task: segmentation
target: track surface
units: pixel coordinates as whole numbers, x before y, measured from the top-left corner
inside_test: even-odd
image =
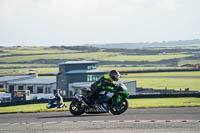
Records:
[[[120,132],[146,132],[150,133],[157,132],[189,132],[200,132],[200,107],[193,107],[189,108],[164,108],[142,109],[130,109],[122,115],[102,114],[87,114],[80,116],[74,116],[69,113],[71,112],[61,112],[39,113],[31,113],[1,114],[0,117],[0,132],[67,132],[90,132],[95,133],[108,131],[109,132],[115,131]]]

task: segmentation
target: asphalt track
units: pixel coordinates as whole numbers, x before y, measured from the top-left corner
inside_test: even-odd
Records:
[[[118,115],[113,115],[109,113],[105,114],[85,114],[81,116],[75,116],[71,115],[69,111],[60,112],[38,113],[26,113],[4,114],[0,114],[0,133],[4,132],[8,133],[15,132],[50,132],[48,133],[55,132],[74,132],[78,133],[87,132],[91,133],[108,132],[124,132],[122,133],[129,132],[146,132],[150,133],[161,132],[167,133],[166,132],[174,133],[172,132],[195,133],[200,133],[200,107],[190,107],[186,108],[163,108],[141,109],[128,109],[124,114]]]

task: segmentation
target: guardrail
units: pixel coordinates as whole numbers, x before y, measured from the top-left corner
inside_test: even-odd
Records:
[[[188,97],[199,97],[200,99],[200,93],[197,93],[193,94],[156,94],[140,95],[132,95],[128,98],[131,99],[146,98],[173,98]],[[35,100],[19,101],[15,102],[3,103],[0,104],[0,107],[13,106],[19,105],[32,104],[47,103],[48,103],[49,99],[41,99],[39,100]],[[74,98],[63,98],[64,101],[67,102],[72,100]]]

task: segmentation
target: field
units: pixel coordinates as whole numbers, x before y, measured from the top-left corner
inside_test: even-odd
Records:
[[[170,107],[193,107],[200,106],[200,98],[158,98],[147,98],[145,99],[130,99],[128,100],[129,104],[129,108],[153,108]],[[22,113],[39,112],[43,112],[60,111],[65,111],[69,110],[69,106],[70,102],[67,102],[68,107],[65,109],[46,109],[46,105],[45,103],[41,104],[35,104],[23,105],[4,107],[0,107],[0,114],[5,113]]]
[[[114,69],[120,71],[137,71],[152,70],[164,70],[169,69],[167,70],[176,69],[180,69],[178,70],[183,69],[191,69],[191,67],[169,67],[163,66],[164,67],[160,66],[162,65],[155,67],[156,66],[152,67],[145,66],[147,67],[143,66],[138,66],[140,65],[136,66],[126,65],[127,66],[121,65],[102,65],[100,66],[96,69],[108,71],[112,69]]]
[[[191,76],[200,76],[200,72],[196,71],[198,72],[172,72],[154,73],[140,73],[134,74],[122,75],[122,80],[136,80],[137,86],[138,87],[148,88],[161,89],[166,89],[185,90],[183,89],[188,88],[191,90],[196,91],[200,91],[200,81],[199,83],[200,78],[188,78]],[[180,76],[183,78],[178,77],[176,76]]]
[[[128,74],[122,77],[142,77],[147,76],[145,77],[151,76],[149,77],[154,76],[200,76],[200,71],[197,71],[193,72],[169,72],[155,73],[140,73]]]
[[[185,88],[190,88],[188,89],[195,91],[200,91],[200,84],[199,79],[187,79],[171,78],[122,78],[125,80],[136,80],[137,86],[139,88],[141,87],[144,88],[163,89],[171,89],[180,90],[181,88],[182,92]]]
[[[174,59],[188,57],[192,56],[194,55],[184,54],[173,54],[169,55],[118,55],[106,58],[103,60],[112,61],[148,61],[150,62],[157,61],[165,60]]]
[[[200,72],[196,71],[198,72],[171,72],[153,73],[142,73],[126,74],[122,74],[120,80],[134,80],[136,81],[136,85],[139,89],[141,87],[145,88],[162,89],[171,89],[180,90],[181,88],[182,92],[185,88],[189,88],[192,91],[200,91],[200,81],[199,83],[200,78],[187,78],[191,76],[196,76],[200,77]],[[183,76],[186,76],[183,78],[179,78]],[[168,76],[170,77],[165,77]],[[43,77],[42,75],[41,77]]]
[[[104,49],[89,47],[57,47],[22,47],[4,47],[0,48],[0,75],[7,75],[24,73],[28,73],[31,71],[35,71],[39,73],[54,73],[54,74],[58,72],[58,64],[62,62],[74,60],[91,60],[100,61],[100,65],[99,69],[105,70],[116,69],[121,71],[132,70],[142,70],[163,69],[174,69],[172,68],[178,69],[189,68],[187,67],[182,67],[186,64],[192,64],[199,63],[200,61],[198,54],[191,54],[191,51],[195,49],[193,47],[189,48],[188,47],[178,48],[159,48],[127,50],[125,49]],[[178,50],[180,52],[173,52]]]
[[[95,60],[93,59],[97,60],[107,58],[109,56],[115,56],[115,54],[108,53],[104,52],[96,52],[94,53],[72,53],[74,54],[70,53],[54,54],[38,55],[34,55],[28,56],[30,55],[24,56],[18,55],[9,57],[5,57],[0,59],[0,62],[7,62],[5,63],[14,62],[28,62],[41,59],[60,59],[58,60],[65,59],[74,59],[74,60],[76,59]]]
[[[102,49],[90,47],[64,47],[4,47],[0,48],[0,75],[27,74],[32,72],[36,72],[40,74],[54,74],[58,73],[58,64],[66,61],[77,60],[92,60],[99,61],[100,63],[97,69],[108,71],[115,69],[121,71],[135,71],[152,70],[175,69],[187,69],[196,68],[192,65],[200,62],[200,57],[198,53],[192,53],[195,48],[193,47],[171,48],[159,48],[127,50],[125,49]],[[172,76],[199,76],[200,76],[200,72],[172,72],[174,73],[167,72],[169,73],[152,73],[134,74],[122,75],[123,80],[137,80],[137,87],[153,88],[158,89],[174,89],[178,90],[186,88],[190,88],[190,90],[200,90],[200,83],[198,78],[194,79],[190,78],[176,78]],[[163,76],[162,78],[152,78],[152,76]],[[173,77],[169,78],[163,77],[166,76],[171,76]]]

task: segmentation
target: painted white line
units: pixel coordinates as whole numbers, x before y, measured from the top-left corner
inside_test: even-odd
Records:
[[[92,121],[90,122],[101,123],[106,121]]]
[[[128,122],[132,123],[136,121],[135,120],[126,120],[124,121],[130,123]]]
[[[108,122],[121,122],[118,120],[108,120]]]
[[[76,121],[79,122],[90,122],[88,121]]]
[[[56,121],[52,121],[54,122],[46,122],[43,124],[57,124],[59,122]]]
[[[32,125],[39,124],[40,124],[40,125],[44,123],[41,122],[29,122],[31,123],[26,123]]]
[[[10,125],[10,123],[0,123],[0,125]]]
[[[95,121],[62,121],[58,122],[60,121],[44,122],[36,122],[24,123],[26,122],[20,123],[0,123],[0,126],[11,125],[35,125],[50,124],[65,123],[86,123],[84,122],[93,123],[118,123],[116,122],[120,123],[118,122],[127,123],[169,123],[167,122],[172,123],[190,123],[188,122],[193,123],[199,123],[200,121],[200,120],[99,120],[99,121],[97,120]]]
[[[162,123],[166,122],[166,120],[155,120],[156,123]]]

